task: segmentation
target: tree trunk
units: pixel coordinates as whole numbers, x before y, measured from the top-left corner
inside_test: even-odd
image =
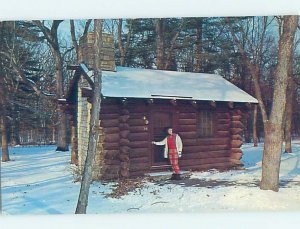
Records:
[[[7,136],[7,132],[5,116],[2,116],[1,114],[0,121],[1,134],[2,140],[1,138],[2,146],[2,162],[5,162],[10,160],[9,155],[8,145]]]
[[[196,43],[195,52],[195,58],[196,62],[195,65],[194,72],[201,72],[202,68],[202,40],[203,28],[202,30],[203,24],[203,18],[199,18],[198,20],[197,18],[196,31],[197,39]]]
[[[119,19],[118,28],[118,42],[119,46],[120,58],[120,64],[121,66],[125,66],[125,51],[122,40],[122,25],[123,19]]]
[[[257,128],[257,116],[258,106],[256,105],[254,105],[253,116],[253,146],[256,147],[258,146]]]
[[[90,184],[92,180],[92,165],[96,150],[97,143],[99,135],[99,131],[100,127],[99,124],[99,120],[101,97],[101,78],[102,72],[101,72],[99,60],[101,57],[100,53],[102,48],[102,20],[94,19],[94,30],[95,36],[94,47],[94,77],[95,75],[94,84],[94,90],[92,102],[92,106],[90,126],[89,137],[88,149],[84,167],[83,175],[82,179],[80,192],[79,196],[76,210],[75,214],[86,214],[86,208],[87,210],[89,192]]]
[[[273,101],[270,118],[265,124],[265,137],[262,166],[262,178],[260,188],[264,190],[268,190],[279,191],[279,175],[283,132],[284,113],[286,101],[286,94],[289,72],[289,64],[293,59],[294,37],[298,22],[298,16],[284,16],[283,31],[279,38],[278,61],[276,72],[273,97]]]
[[[57,127],[57,135],[58,133],[57,140],[57,147],[56,151],[68,151],[67,132],[67,117],[62,107],[59,106],[58,109],[59,124]],[[52,52],[55,58],[56,74],[55,72],[56,80],[56,90],[57,98],[62,98],[64,97],[63,86],[63,70],[62,61],[63,61],[60,54],[58,50],[52,48]]]
[[[156,19],[155,23],[156,35],[156,63],[157,69],[164,69],[165,64],[164,66],[165,55],[164,51],[165,47],[164,40],[164,19]]]
[[[290,74],[290,76],[288,81],[287,96],[287,100],[285,112],[285,126],[284,130],[285,144],[285,153],[292,153],[292,146],[291,142],[292,128],[293,110],[293,103],[295,91],[293,79]]]
[[[76,166],[78,163],[78,152],[77,135],[77,130],[76,123],[75,125],[72,121],[71,128],[71,164],[75,164]]]
[[[20,145],[19,127],[20,123],[19,122],[19,117],[14,117],[12,122],[11,129],[11,145],[13,146]],[[11,114],[14,116],[18,115],[18,112],[12,111],[16,113]]]
[[[0,76],[0,120],[0,125],[1,137],[2,157],[2,161],[5,162],[10,160],[9,155],[7,133],[6,119],[7,105],[8,103],[7,98],[7,94],[5,82],[4,78],[1,74]]]

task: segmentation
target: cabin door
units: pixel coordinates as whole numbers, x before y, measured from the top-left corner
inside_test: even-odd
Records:
[[[165,132],[166,127],[168,127],[173,126],[174,122],[173,121],[173,112],[169,111],[154,111],[153,114],[153,120],[152,139],[155,141],[162,141],[166,136],[166,130]],[[164,159],[164,146],[153,145],[152,150],[152,166],[156,167],[165,166],[169,165],[168,159]]]

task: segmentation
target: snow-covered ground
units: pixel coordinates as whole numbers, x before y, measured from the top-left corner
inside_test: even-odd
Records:
[[[234,212],[249,211],[300,211],[300,141],[293,141],[293,154],[283,154],[280,173],[281,187],[279,193],[259,190],[259,182],[261,174],[262,144],[255,148],[250,145],[243,145],[245,170],[219,172],[214,170],[205,172],[192,172],[190,179],[179,181],[167,181],[145,182],[144,186],[118,199],[104,197],[110,193],[116,184],[113,182],[105,184],[95,182],[91,185],[88,209],[88,213],[169,213],[180,212],[189,213],[230,211]],[[55,152],[55,146],[43,146],[39,147],[18,147],[10,148],[12,162],[2,163],[2,180],[3,208],[4,214],[72,214],[75,210],[80,186],[79,182],[74,182],[74,176],[69,162],[70,158],[69,152]]]

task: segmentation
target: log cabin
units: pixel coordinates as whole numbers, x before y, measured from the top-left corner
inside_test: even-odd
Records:
[[[257,100],[219,75],[212,74],[170,71],[149,69],[142,69],[116,66],[113,61],[104,66],[102,72],[102,98],[100,116],[100,135],[93,167],[93,180],[110,180],[143,176],[147,173],[172,170],[168,160],[163,157],[163,146],[152,145],[151,141],[161,141],[165,136],[164,128],[171,125],[175,132],[181,136],[183,143],[183,152],[179,164],[181,170],[199,170],[218,169],[225,170],[242,166],[241,158],[243,154],[240,148],[243,143],[243,130],[242,115],[249,110],[252,104],[257,104]],[[79,169],[82,173],[87,150],[92,91],[92,72],[83,64],[69,67],[74,74],[70,84],[70,89],[65,100],[61,100],[73,124],[77,129],[78,161]]]

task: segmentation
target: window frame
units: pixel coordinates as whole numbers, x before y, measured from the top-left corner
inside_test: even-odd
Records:
[[[204,110],[199,110],[197,113],[197,134],[198,138],[210,138],[215,136],[216,128],[216,112],[212,110],[208,109],[202,109]],[[211,123],[210,127],[210,131],[208,134],[208,129],[206,125],[206,128],[200,128],[203,126],[204,120],[202,119],[203,117],[203,112],[206,115],[204,119],[206,119],[205,121],[207,122],[209,118],[208,117],[208,113],[211,117],[210,119]]]

